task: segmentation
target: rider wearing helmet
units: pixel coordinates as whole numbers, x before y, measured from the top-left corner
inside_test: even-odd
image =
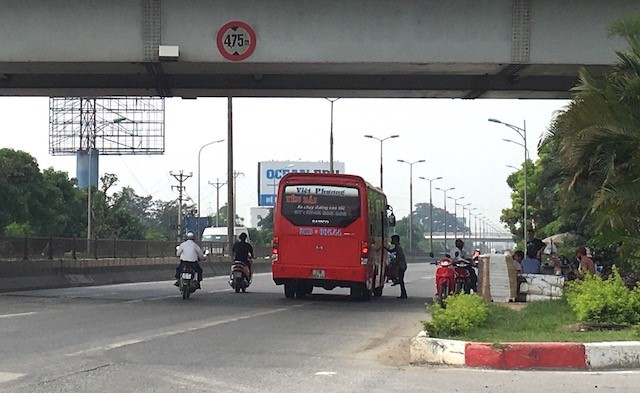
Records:
[[[247,234],[243,232],[239,236],[239,240],[232,247],[232,251],[234,255],[234,261],[238,261],[242,262],[248,266],[251,276],[252,274],[252,266],[251,259],[253,258],[254,252],[252,245],[247,242]]]
[[[180,258],[180,264],[177,266],[175,275],[176,281],[173,285],[179,286],[179,277],[184,263],[191,263],[198,276],[198,284],[203,278],[203,271],[198,262],[205,259],[202,250],[194,240],[195,236],[194,232],[188,231],[186,235],[186,240],[179,245],[176,252],[176,256]]]

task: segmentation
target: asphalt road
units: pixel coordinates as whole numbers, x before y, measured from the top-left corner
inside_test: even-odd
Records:
[[[487,392],[581,392],[592,391],[639,392],[640,376],[637,372],[506,372],[409,365],[409,341],[421,328],[420,320],[427,317],[425,304],[433,294],[433,265],[410,263],[407,275],[408,300],[397,299],[399,287],[386,287],[383,296],[367,302],[350,299],[345,288],[332,291],[317,290],[305,300],[285,299],[282,286],[275,286],[269,274],[257,275],[247,293],[234,294],[223,276],[204,279],[202,290],[195,293],[191,299],[183,300],[171,281],[8,293],[0,294],[0,392],[162,392],[185,391],[208,392],[388,392],[392,391]]]

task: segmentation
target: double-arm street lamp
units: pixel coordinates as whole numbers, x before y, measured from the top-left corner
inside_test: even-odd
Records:
[[[516,142],[508,139],[504,139],[505,141],[519,145],[524,148],[524,162],[523,166],[524,174],[524,191],[523,222],[523,240],[526,246],[527,232],[527,165],[528,155],[527,142],[526,125],[526,121],[523,121],[523,128],[518,127],[508,123],[505,123],[499,120],[495,119],[488,119],[488,121],[504,125],[512,129],[517,132],[519,136],[523,139],[523,143]]]
[[[447,196],[447,192],[455,189],[455,187],[447,188],[448,189],[437,188],[436,186],[436,190],[441,190],[444,194],[444,246],[445,254],[447,251],[447,214],[446,204]]]
[[[433,252],[433,212],[432,191],[432,183],[433,181],[443,179],[442,177],[437,177],[432,179],[428,179],[424,177],[419,177],[420,179],[425,180],[429,182],[429,205],[430,233],[430,252]]]
[[[386,140],[399,137],[399,135],[392,135],[381,139],[371,135],[364,135],[364,137],[374,139],[379,141],[380,143],[380,188],[382,191],[383,187],[383,142]]]
[[[410,171],[410,180],[409,184],[410,198],[409,224],[408,236],[409,242],[409,251],[412,252],[412,234],[413,230],[412,221],[413,204],[412,197],[412,168],[414,164],[426,162],[424,159],[411,162],[406,161],[398,158],[398,162],[405,163],[409,165]]]
[[[196,229],[196,240],[201,238],[200,226],[201,208],[200,199],[201,191],[200,193],[201,185],[200,171],[201,157],[201,153],[204,148],[210,145],[217,143],[223,142],[225,140],[224,139],[218,140],[206,144],[201,147],[198,152],[198,160],[197,181],[198,185],[197,186],[197,206]]]
[[[454,240],[457,239],[457,222],[458,224],[457,215],[457,208],[458,204],[457,201],[463,199],[464,199],[464,195],[463,197],[459,197],[457,198],[453,197],[449,197],[450,200],[451,198],[454,202]]]

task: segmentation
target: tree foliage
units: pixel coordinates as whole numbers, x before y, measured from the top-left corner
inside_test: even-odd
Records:
[[[41,172],[35,159],[27,153],[10,149],[0,149],[0,236],[28,236],[87,237],[88,188],[78,189],[76,179],[69,179],[67,172],[59,172],[50,168]],[[167,240],[174,238],[178,214],[177,202],[154,201],[151,196],[139,196],[131,187],[125,187],[118,191],[113,191],[118,182],[117,175],[107,173],[100,178],[100,188],[91,187],[91,237],[106,238]],[[183,212],[189,211],[190,206],[183,205]]]
[[[614,23],[610,29],[610,34],[625,40],[628,46],[626,51],[616,52],[617,60],[608,71],[600,75],[593,75],[584,69],[579,72],[580,82],[573,90],[575,94],[571,103],[556,116],[539,146],[539,159],[528,173],[531,181],[527,188],[529,217],[534,220],[541,236],[569,231],[589,240],[589,245],[604,248],[614,245],[628,267],[640,268],[640,135],[640,40],[640,13]],[[508,182],[513,190],[511,208],[503,210],[502,220],[509,224],[513,233],[517,235],[515,217],[522,217],[521,180],[522,174],[520,170],[509,177]]]

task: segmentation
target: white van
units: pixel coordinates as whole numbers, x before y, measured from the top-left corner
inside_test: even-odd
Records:
[[[224,254],[228,243],[228,227],[206,227],[202,234],[202,247],[206,256],[210,253],[217,254]],[[250,241],[248,229],[245,227],[234,227],[234,233],[235,237],[234,242],[238,240],[238,236],[242,233],[247,233],[247,241]]]

